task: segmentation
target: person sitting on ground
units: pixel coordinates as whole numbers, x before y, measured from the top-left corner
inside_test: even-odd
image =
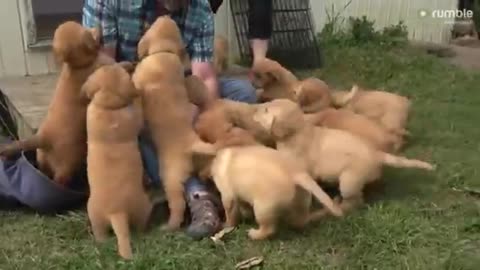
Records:
[[[137,44],[149,25],[153,23],[158,16],[169,14],[177,23],[181,31],[186,48],[191,60],[191,72],[203,80],[207,86],[211,99],[224,98],[247,103],[256,103],[257,99],[254,88],[249,81],[230,78],[217,78],[213,66],[214,22],[214,16],[208,0],[86,0],[83,9],[83,25],[87,27],[95,27],[100,26],[102,35],[101,41],[103,46],[103,51],[114,57],[117,61],[137,61]],[[196,240],[214,234],[220,227],[219,211],[214,202],[218,200],[202,181],[192,175],[187,181],[185,185],[187,201],[192,221],[185,232]],[[148,136],[142,135],[139,140],[145,170],[153,182],[160,183],[157,159],[153,145]]]

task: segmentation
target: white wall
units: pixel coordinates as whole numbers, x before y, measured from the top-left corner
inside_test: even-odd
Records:
[[[68,13],[74,13],[81,12],[84,0],[32,0],[33,10],[34,10],[34,14],[39,15],[47,14]],[[4,1],[6,0],[1,0]]]
[[[398,24],[399,20],[403,20],[409,31],[409,38],[413,40],[428,41],[438,43],[447,43],[450,39],[450,32],[453,25],[445,20],[433,18],[429,16],[422,18],[418,15],[420,10],[449,10],[456,9],[458,0],[361,0],[311,0],[312,11],[317,32],[321,30],[327,21],[328,14],[332,15],[339,14],[341,18],[348,19],[349,16],[356,17],[361,17],[365,14],[369,20],[375,20],[375,27],[382,28],[394,24]],[[344,10],[344,6],[351,1],[350,5]],[[334,14],[330,11],[334,8]]]
[[[18,10],[18,0],[0,0],[0,18],[2,19],[2,23],[0,23],[0,76],[17,75],[25,75],[26,71],[25,54],[24,55],[22,32]]]

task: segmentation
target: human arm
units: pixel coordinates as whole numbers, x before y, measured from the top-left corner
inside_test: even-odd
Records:
[[[198,28],[193,38],[190,47],[190,52],[192,74],[197,76],[204,82],[207,87],[208,93],[208,103],[211,103],[219,97],[218,84],[218,80],[213,65],[213,54],[214,32],[214,18],[212,12],[209,10],[204,12],[203,20],[197,25],[194,26]]]

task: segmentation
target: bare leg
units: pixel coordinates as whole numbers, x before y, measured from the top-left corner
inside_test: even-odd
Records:
[[[268,50],[268,40],[266,39],[252,39],[250,42],[253,54],[253,64],[257,63],[257,61],[258,61],[265,58]]]
[[[248,35],[253,54],[254,59],[253,63],[255,64],[258,60],[265,58],[267,53],[268,47],[268,41],[271,36],[273,28],[272,19],[273,14],[272,13],[272,0],[249,0],[248,3],[249,7],[248,20]]]

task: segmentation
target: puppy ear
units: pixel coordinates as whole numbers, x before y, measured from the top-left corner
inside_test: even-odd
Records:
[[[100,43],[101,38],[102,34],[100,29],[98,28],[88,28],[87,30],[91,33],[94,39],[97,43]]]
[[[130,74],[132,74],[134,72],[135,68],[135,63],[128,61],[121,61],[123,62],[119,62],[118,65],[122,67],[124,69]]]
[[[91,32],[95,30],[89,29],[86,32],[85,30],[83,34],[82,35],[82,39],[85,49],[90,53],[94,53],[98,51],[100,47],[100,45],[99,41],[95,39],[94,34]]]
[[[144,73],[137,72],[137,70],[135,70],[131,76],[131,81],[135,89],[136,89],[141,92],[143,89],[145,85],[142,83],[144,75],[143,75]],[[140,62],[139,64],[141,64]]]
[[[292,132],[292,128],[278,121],[277,121],[276,117],[273,117],[271,124],[271,133],[274,137],[279,138],[284,138],[288,136]]]
[[[185,47],[182,47],[179,51],[179,56],[186,70],[187,69],[191,69],[191,61],[189,56]]]
[[[296,103],[300,104],[300,105],[304,103],[306,98],[305,90],[303,89],[305,89],[302,83],[300,83],[293,89],[295,100]]]
[[[61,67],[61,65],[66,61],[64,53],[60,51],[57,49],[53,48],[52,52],[54,60],[55,63],[57,67]]]
[[[129,96],[133,99],[138,97],[142,94],[142,90],[136,88],[132,81],[131,80],[128,86],[128,92]]]
[[[81,94],[85,96],[86,98],[90,100],[93,99],[94,95],[100,90],[100,87],[97,83],[96,85],[94,78],[93,80],[91,75],[90,77],[82,86],[81,90]]]
[[[271,67],[266,73],[266,74],[272,82],[273,81],[280,81],[281,79],[281,74],[280,70],[276,67]]]
[[[148,55],[149,43],[150,43],[148,38],[147,36],[143,36],[140,40],[137,46],[137,48],[138,58],[141,59],[147,56]]]

